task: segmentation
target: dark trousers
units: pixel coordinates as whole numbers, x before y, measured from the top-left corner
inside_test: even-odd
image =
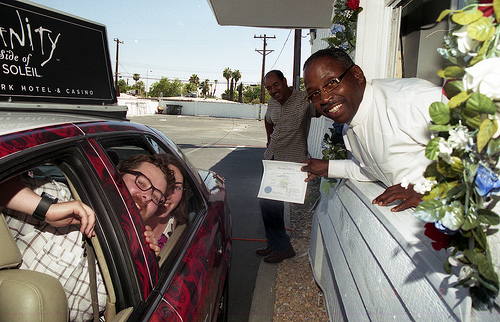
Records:
[[[290,245],[290,237],[286,233],[284,221],[284,202],[266,199],[260,199],[259,203],[265,228],[266,236],[268,240],[268,246],[271,247],[273,252],[278,253],[287,249]]]

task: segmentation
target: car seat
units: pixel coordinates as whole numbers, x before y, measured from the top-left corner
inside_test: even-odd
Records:
[[[18,268],[22,260],[21,254],[16,244],[11,235],[3,214],[0,213],[0,243],[1,247],[0,258],[0,322],[7,321],[58,321],[67,322],[69,318],[69,314],[67,298],[62,286],[57,278],[39,272]]]

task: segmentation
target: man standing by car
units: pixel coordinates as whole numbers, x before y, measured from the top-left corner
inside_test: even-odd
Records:
[[[267,147],[263,159],[293,162],[301,162],[308,158],[307,138],[309,131],[311,117],[317,116],[314,106],[306,101],[307,93],[288,87],[286,78],[280,70],[272,70],[266,74],[264,80],[266,88],[271,96],[264,121],[267,135]],[[265,256],[263,260],[268,263],[276,263],[295,256],[295,252],[286,233],[284,221],[284,202],[274,200],[260,199],[259,203],[267,237],[267,246],[256,250],[256,255]]]
[[[82,234],[92,237],[95,221],[95,214],[91,208],[79,201],[73,200],[68,186],[55,180],[35,179],[26,175],[22,175],[0,184],[0,204],[9,209],[3,209],[7,223],[20,250],[23,258],[20,268],[38,271],[51,275],[59,279],[67,295],[71,321],[86,321],[92,318],[92,308],[90,294],[90,284],[88,264],[82,246]],[[176,180],[164,159],[154,155],[135,155],[122,162],[119,169],[123,179],[144,220],[153,215],[161,204],[165,202],[165,196]],[[96,276],[99,306],[99,311],[105,310],[106,292],[99,269],[96,269]],[[152,249],[156,250],[157,246],[151,231],[147,230],[144,236]],[[74,229],[71,224],[81,224],[81,230]]]

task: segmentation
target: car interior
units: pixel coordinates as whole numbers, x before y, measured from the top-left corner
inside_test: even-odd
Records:
[[[41,320],[59,321],[68,321],[68,303],[63,288],[57,279],[44,273],[23,269],[18,269],[22,260],[21,253],[10,233],[3,214],[0,214],[0,242],[3,246],[0,255],[0,312],[10,312],[22,315],[31,312],[41,312],[48,315],[45,320],[42,316]],[[104,316],[107,321],[119,321],[126,320],[134,310],[131,306],[117,313],[117,296],[113,284],[112,275],[107,264],[105,255],[98,239],[95,235],[87,244],[91,245],[87,251],[93,251],[106,288],[107,296]],[[169,270],[167,263],[173,263],[167,260],[180,251],[180,246],[176,247],[181,241],[185,241],[189,224],[177,225],[172,235],[162,249],[158,261],[162,271]],[[77,200],[82,200],[74,184],[64,172],[57,166],[51,163],[45,163],[29,170],[32,177],[44,177],[48,176],[57,181],[65,184],[70,188],[73,198]],[[200,195],[193,188],[192,178],[186,178],[186,191],[188,199],[188,207],[190,222],[191,224],[198,213],[204,208]],[[131,145],[123,146],[106,147],[106,151],[115,165],[132,154],[149,152],[141,147]],[[96,278],[91,276],[91,282]]]

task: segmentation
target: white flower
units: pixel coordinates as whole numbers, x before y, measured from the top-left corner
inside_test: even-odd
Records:
[[[449,131],[450,137],[449,135],[448,142],[453,149],[464,149],[467,145],[469,136],[467,127],[462,125],[460,125],[456,127],[456,128]]]
[[[439,157],[443,159],[446,163],[450,164],[454,163],[454,161],[451,156],[452,152],[453,154],[453,149],[447,141],[443,138],[441,138],[439,142]]]
[[[428,180],[427,178],[424,182],[415,184],[414,187],[414,191],[418,193],[423,195],[424,194],[428,191],[432,190],[432,188],[436,183],[437,185],[437,181],[433,180]]]
[[[500,57],[484,59],[471,67],[465,69],[466,72],[463,78],[463,83],[466,90],[472,90],[476,92],[479,92],[494,100],[500,100]]]
[[[457,41],[458,50],[462,53],[471,55],[472,56],[476,55],[475,51],[479,45],[479,41],[473,39],[468,36],[467,31],[467,26],[464,26],[458,30],[453,32],[452,34],[457,37],[456,41]]]
[[[403,177],[402,179],[401,186],[405,189],[407,189],[410,183],[409,179],[407,177]]]
[[[499,126],[500,124],[500,115],[499,115],[500,113],[496,113],[494,118],[496,121]],[[499,127],[493,136],[494,139],[497,139],[500,135],[500,125]]]

